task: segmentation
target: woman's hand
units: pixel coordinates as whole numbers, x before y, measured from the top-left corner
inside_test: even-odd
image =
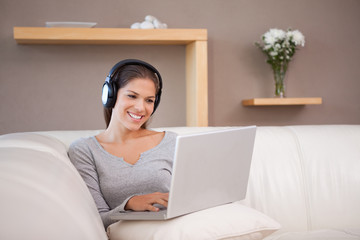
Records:
[[[163,193],[157,192],[153,193],[144,195],[138,195],[131,198],[130,198],[125,206],[125,210],[142,211],[151,211],[155,212],[160,210],[158,208],[152,205],[157,204],[159,204],[165,206],[163,207],[167,207],[168,201],[169,193]]]

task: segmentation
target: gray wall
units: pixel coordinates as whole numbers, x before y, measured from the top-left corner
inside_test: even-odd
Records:
[[[17,45],[13,37],[13,26],[44,26],[46,21],[98,21],[97,27],[113,27],[126,28],[150,14],[167,23],[170,28],[208,28],[209,124],[213,126],[238,125],[360,124],[360,45],[360,1],[356,0],[204,0],[163,1],[157,0],[105,0],[101,1],[77,0],[0,0],[0,134],[18,131],[104,129],[100,99],[100,89],[108,71],[118,61],[125,58],[139,58],[154,64],[162,74],[164,81],[164,94],[159,109],[150,126],[185,126],[185,46],[145,46],[123,45],[105,46]],[[253,45],[269,28],[298,29],[305,35],[306,45],[298,51],[290,65],[286,79],[287,97],[323,97],[323,104],[314,106],[270,107],[242,107],[242,99],[257,97],[273,97],[274,86],[270,66],[266,65],[264,55]]]

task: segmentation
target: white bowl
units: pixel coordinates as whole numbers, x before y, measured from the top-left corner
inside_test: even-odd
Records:
[[[46,22],[46,27],[61,27],[78,28],[91,28],[93,27],[98,23],[94,22]]]

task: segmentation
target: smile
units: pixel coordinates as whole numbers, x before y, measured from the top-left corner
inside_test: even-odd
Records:
[[[137,120],[139,120],[143,118],[143,115],[138,115],[128,112],[129,116],[134,119]]]

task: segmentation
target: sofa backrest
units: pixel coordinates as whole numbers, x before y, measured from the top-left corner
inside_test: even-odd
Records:
[[[297,143],[293,135],[289,129],[281,127],[263,127],[257,129],[248,189],[247,197],[244,203],[249,206],[253,207],[278,221],[282,226],[281,231],[287,231],[291,230],[300,231],[308,230],[308,224],[306,202],[306,194],[303,185],[303,178],[301,172],[301,168]]]
[[[319,126],[260,127],[257,132],[248,192],[245,203],[261,211],[281,223],[282,227],[280,232],[325,229],[360,229],[360,125],[322,125]]]
[[[302,170],[304,187],[306,193],[306,199],[308,218],[308,224],[311,229],[335,228],[339,229],[360,229],[360,125],[350,125],[346,126],[336,125],[331,126],[317,126],[313,127],[305,126],[289,127],[297,139]]]

